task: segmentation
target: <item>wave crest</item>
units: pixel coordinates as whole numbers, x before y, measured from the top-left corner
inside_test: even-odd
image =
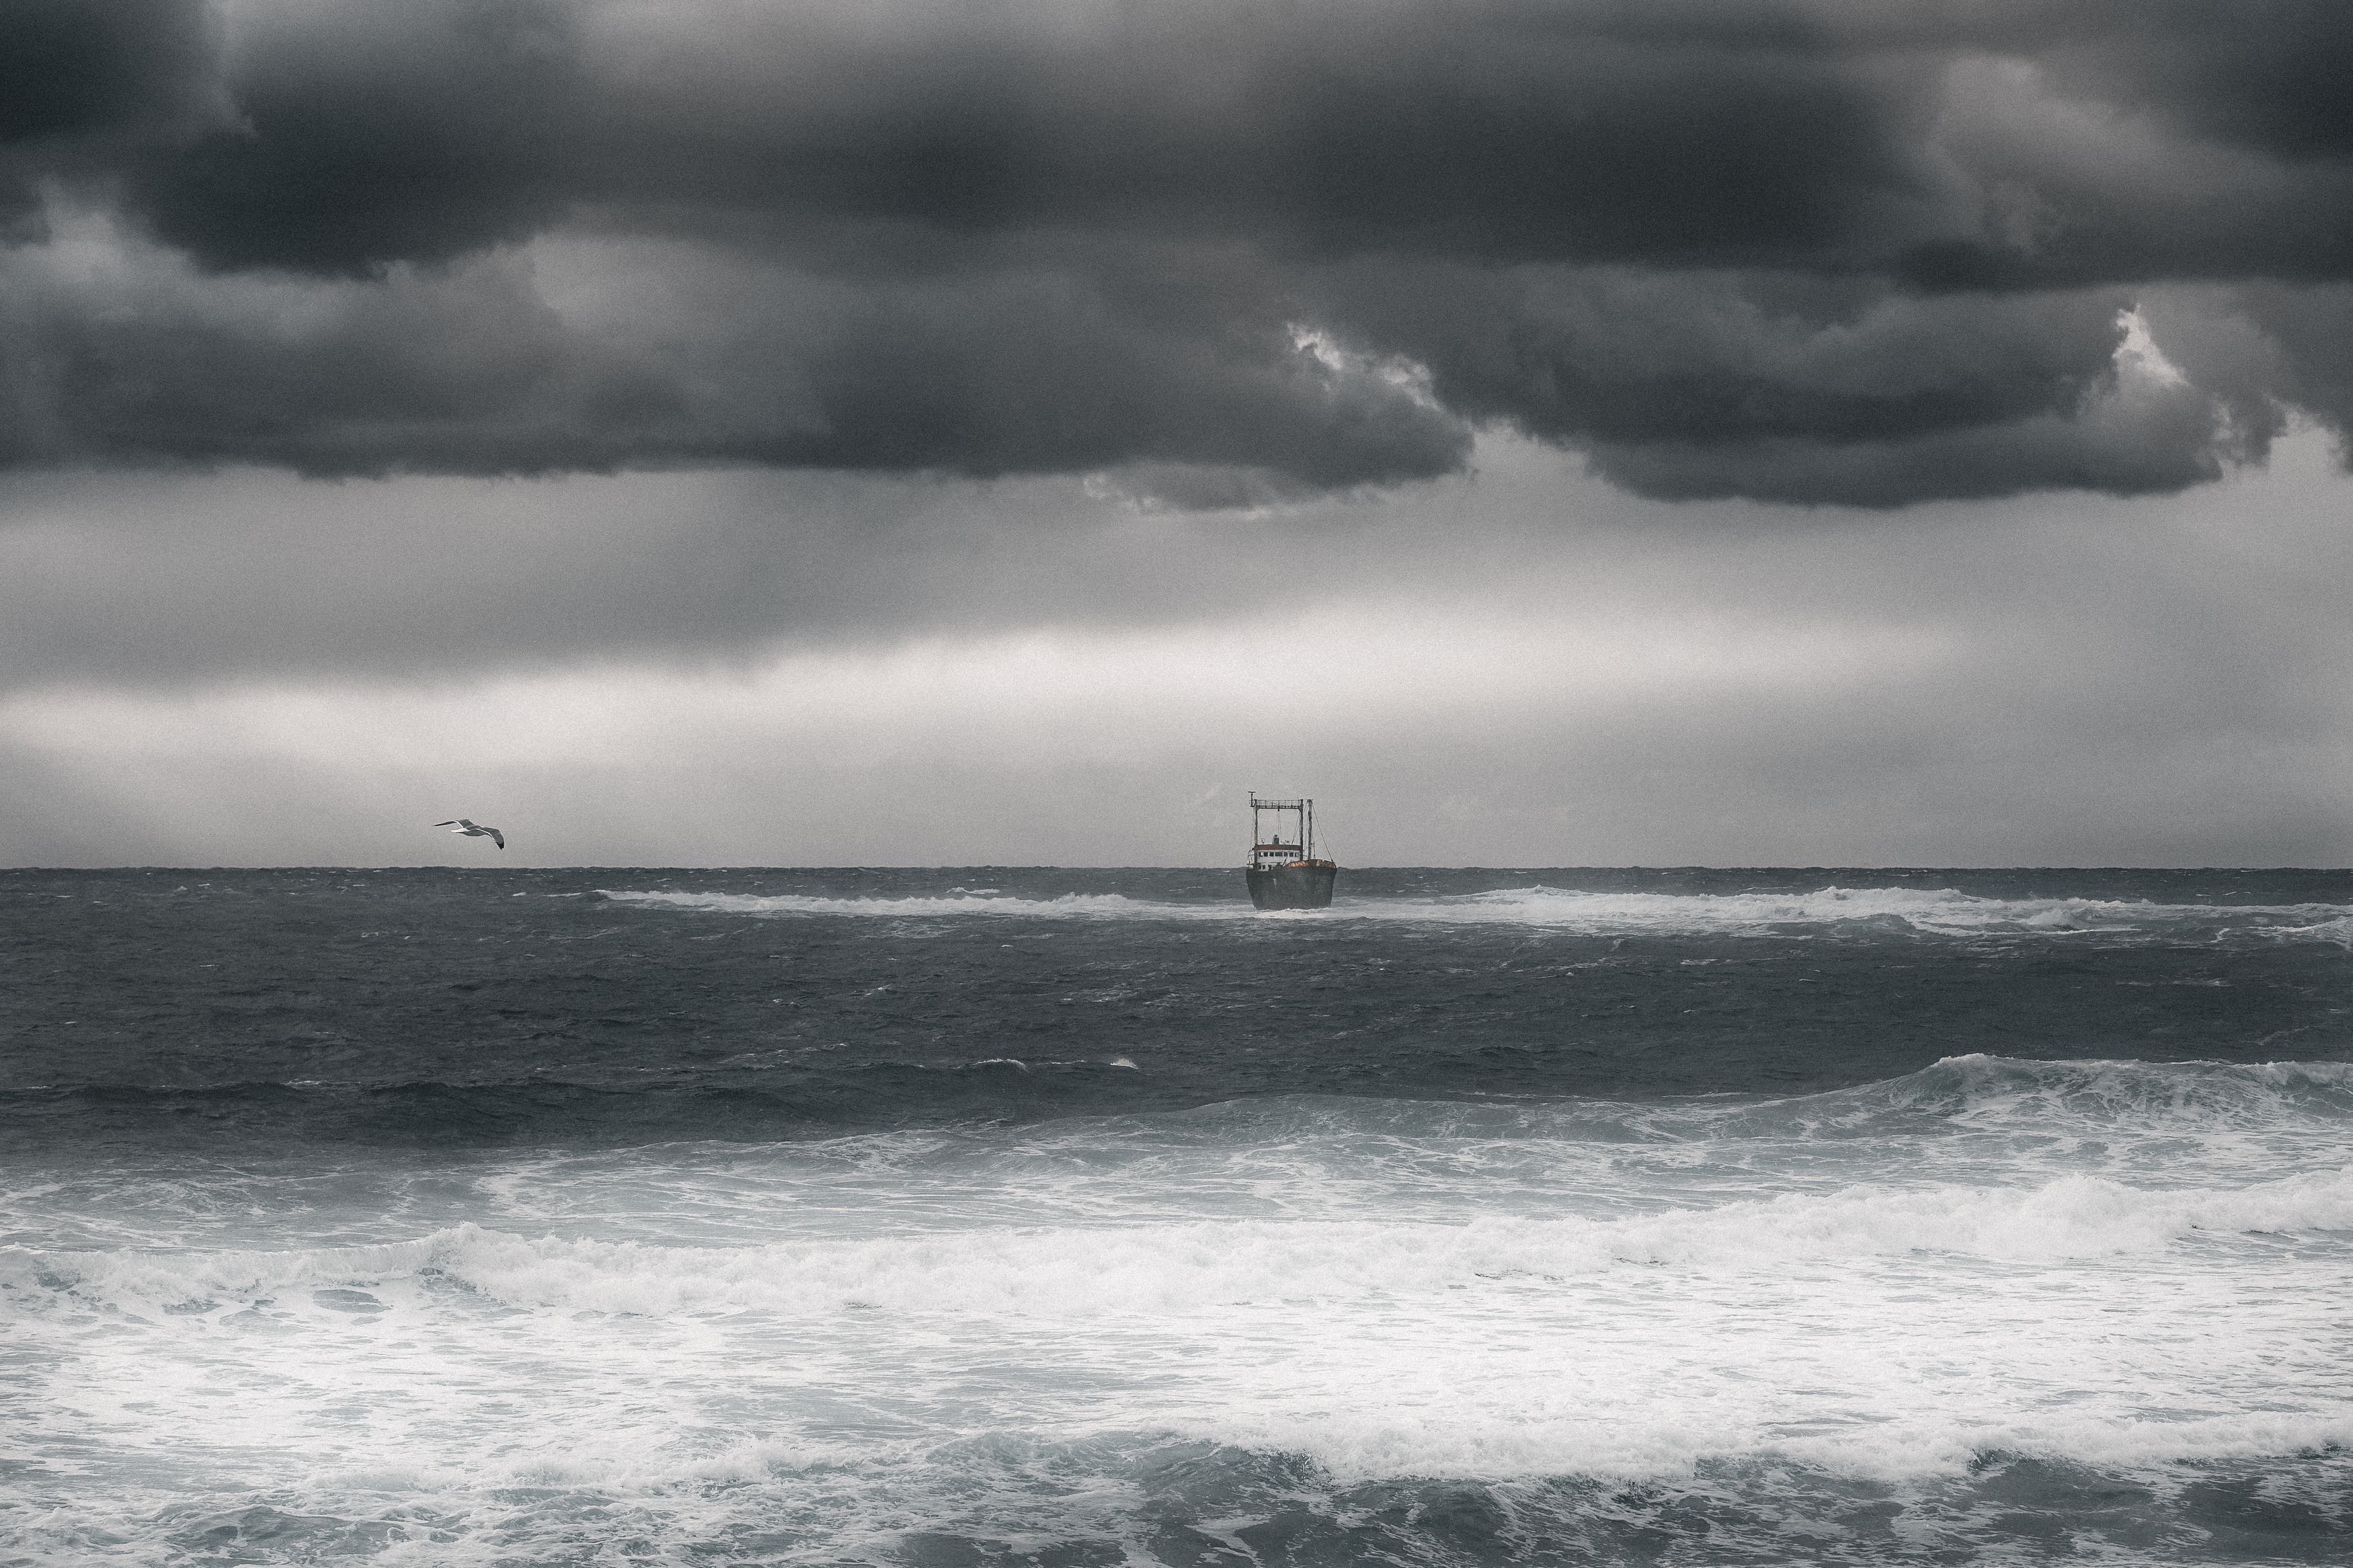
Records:
[[[275,1253],[223,1252],[164,1258],[132,1252],[45,1253],[0,1248],[0,1293],[23,1304],[60,1294],[155,1310],[203,1310],[297,1292],[344,1290],[434,1276],[512,1306],[658,1316],[752,1310],[814,1317],[855,1310],[997,1316],[1181,1315],[1260,1302],[1532,1287],[1631,1264],[1767,1271],[1791,1262],[1935,1253],[2025,1262],[2152,1253],[2192,1236],[2353,1230],[2353,1167],[2228,1189],[2158,1190],[2078,1174],[2032,1187],[1860,1187],[1624,1218],[1486,1216],[1463,1224],[1269,1220],[954,1231],[710,1248],[513,1235],[468,1223],[400,1244]]]
[[[1327,911],[1276,911],[1271,918],[1440,925],[1519,925],[1603,935],[1651,934],[1785,935],[1827,929],[1947,936],[2190,936],[2208,941],[2233,933],[2353,945],[2353,913],[2338,904],[2246,905],[2187,904],[2077,898],[1995,898],[1946,889],[1831,887],[1805,891],[1713,894],[1592,891],[1540,885],[1434,897],[1368,897],[1346,889]],[[990,916],[1065,920],[1226,921],[1262,918],[1240,900],[1172,903],[1113,893],[1073,893],[1039,897],[961,889],[937,895],[870,896],[605,889],[602,898],[623,905],[762,918],[830,916],[906,919]]]
[[[2308,1126],[2353,1121],[2353,1064],[2325,1062],[2224,1063],[2207,1061],[2158,1062],[2110,1059],[2044,1060],[1973,1054],[1944,1058],[1918,1071],[1873,1084],[1774,1102],[1735,1114],[1743,1121],[1779,1115],[1798,1131],[1864,1131],[1893,1119],[1932,1118],[1977,1131],[2062,1125],[2147,1131],[2221,1131]]]

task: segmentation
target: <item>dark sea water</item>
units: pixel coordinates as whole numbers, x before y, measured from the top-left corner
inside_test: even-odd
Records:
[[[1253,915],[1235,871],[7,871],[0,885],[0,1563],[1180,1565],[2353,1561],[2353,874],[2336,872],[1349,871],[1330,911]]]

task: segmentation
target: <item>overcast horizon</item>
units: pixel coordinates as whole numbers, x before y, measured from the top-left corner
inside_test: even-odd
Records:
[[[0,61],[0,865],[1229,865],[1243,856],[1249,792],[1311,795],[1344,865],[2340,866],[2353,863],[2353,10],[2318,3],[1767,0],[965,5],[364,0],[33,0]],[[429,826],[459,815],[502,827],[506,851]]]

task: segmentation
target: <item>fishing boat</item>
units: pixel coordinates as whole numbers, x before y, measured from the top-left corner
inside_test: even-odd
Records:
[[[1315,858],[1314,838],[1314,803],[1312,799],[1261,799],[1254,793],[1249,797],[1253,818],[1252,847],[1245,875],[1253,906],[1260,910],[1326,908],[1332,900],[1337,868],[1333,860]],[[1274,816],[1273,837],[1266,837],[1262,827],[1265,813]],[[1284,816],[1293,817],[1293,836],[1288,842],[1283,837]]]

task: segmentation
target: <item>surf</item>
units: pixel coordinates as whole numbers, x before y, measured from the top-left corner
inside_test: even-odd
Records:
[[[624,907],[762,919],[834,917],[898,921],[989,917],[1049,921],[1388,922],[1432,926],[1516,926],[1594,935],[1785,937],[1810,932],[1899,932],[1926,937],[2221,941],[2232,938],[2316,942],[2353,948],[2353,915],[2345,904],[2170,903],[2146,900],[1996,897],[1943,889],[1830,886],[1807,891],[1722,894],[1599,891],[1537,884],[1456,895],[1387,897],[1352,892],[1316,910],[1255,911],[1240,900],[1167,901],[1109,893],[1070,892],[1048,896],[956,890],[938,895],[860,896],[667,889],[599,889],[600,899]]]

